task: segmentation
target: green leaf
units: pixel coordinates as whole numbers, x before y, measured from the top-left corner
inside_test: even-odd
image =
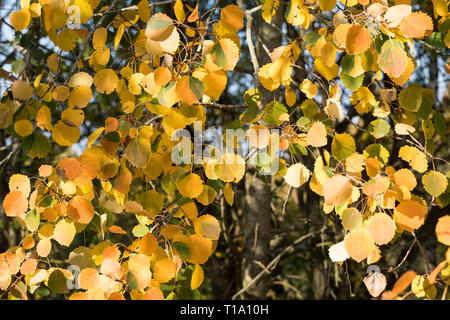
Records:
[[[414,112],[418,111],[421,106],[422,102],[422,89],[420,85],[416,83],[411,83],[404,89],[400,92],[399,96],[399,100],[400,106],[409,111]]]
[[[437,111],[435,111],[434,114],[434,123],[437,133],[442,136],[444,135],[446,127],[446,122],[444,117],[443,114]]]
[[[372,121],[369,126],[369,130],[372,135],[377,139],[379,139],[385,136],[389,133],[390,129],[390,125],[389,124],[386,120],[382,119],[379,119]]]
[[[364,73],[357,77],[352,77],[345,72],[343,70],[340,75],[342,83],[344,84],[344,86],[350,90],[354,91],[358,89],[362,85],[364,78]]]
[[[257,89],[253,88],[248,90],[244,93],[244,100],[245,104],[251,108],[259,108],[259,107],[262,102],[262,97],[261,92]]]
[[[356,152],[356,146],[355,142],[353,138],[350,134],[346,133],[341,133],[343,134],[336,134],[333,139],[331,147],[333,156],[336,160],[340,161],[344,160],[354,153]]]
[[[300,107],[305,117],[315,120],[314,119],[317,114],[319,114],[319,109],[315,101],[311,99],[308,99],[303,102]]]
[[[280,120],[279,121],[280,116],[285,113],[287,113],[287,110],[285,106],[281,103],[277,101],[272,101],[266,106],[264,111],[265,113],[263,120],[269,125],[280,125],[284,122]]]
[[[364,158],[376,158],[381,162],[383,166],[387,164],[390,155],[388,150],[383,146],[380,144],[371,144],[364,149],[363,154]]]
[[[147,226],[143,224],[139,224],[135,226],[132,231],[133,235],[134,235],[139,238],[143,237],[145,235],[149,232],[149,230]]]
[[[40,222],[40,216],[39,212],[35,209],[34,209],[27,212],[25,218],[25,222],[27,229],[31,232],[33,232],[37,230],[39,226]]]
[[[130,271],[127,274],[127,286],[131,289],[138,290],[139,288],[136,276]]]
[[[188,259],[189,255],[189,249],[187,245],[183,242],[182,242],[177,241],[173,243],[173,245],[180,255],[181,259],[184,260]]]
[[[56,293],[63,294],[70,292],[67,286],[67,280],[61,270],[56,270],[51,273],[51,274],[48,280],[48,284],[47,285],[50,289],[52,291]]]

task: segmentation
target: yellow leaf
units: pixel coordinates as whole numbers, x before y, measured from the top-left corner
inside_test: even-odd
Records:
[[[154,279],[160,283],[166,283],[168,282],[175,277],[176,273],[176,267],[173,261],[166,258],[161,260],[156,261],[155,265],[154,266],[154,271],[153,273]]]
[[[310,171],[303,164],[299,163],[292,165],[291,165],[288,169],[284,177],[285,182],[292,187],[297,188],[301,186],[308,181],[308,180],[310,176]]]
[[[202,267],[198,264],[196,264],[195,268],[192,274],[191,283],[191,290],[195,290],[195,289],[199,288],[203,281],[204,277],[204,273]]]
[[[345,236],[344,242],[345,248],[349,255],[358,262],[358,263],[367,258],[368,258],[375,246],[374,242],[372,239],[368,230],[361,228],[359,228],[352,231]]]
[[[240,155],[232,153],[225,153],[217,160],[217,164],[215,166],[215,173],[219,179],[225,182],[239,182],[242,178],[245,172],[245,161]]]
[[[182,0],[177,0],[174,6],[174,9],[175,15],[178,21],[182,23],[184,22],[186,17],[185,12],[183,6]]]
[[[9,17],[10,19],[11,24],[17,32],[23,30],[28,27],[31,17],[30,13],[29,8],[23,8],[16,12],[11,12]]]
[[[177,179],[176,184],[177,187],[179,192],[182,196],[190,198],[194,198],[198,196],[202,193],[204,187],[203,182],[199,175],[198,175],[194,173],[188,173],[188,174]]]
[[[234,200],[234,192],[231,185],[228,182],[223,189],[224,197],[227,202],[230,206],[233,206]]]
[[[19,135],[22,137],[25,137],[31,134],[33,130],[33,124],[28,120],[27,120],[23,119],[25,120],[20,120],[14,123],[14,131]]]
[[[66,219],[62,219],[55,225],[54,234],[54,238],[58,243],[67,247],[71,244],[74,238],[76,231],[75,225],[73,222]]]
[[[55,125],[53,128],[52,132],[52,136],[53,140],[61,146],[70,146],[77,142],[79,139],[80,135],[80,131],[78,128],[74,126],[70,126],[63,122],[63,120],[59,120]]]
[[[119,79],[115,71],[111,69],[104,69],[95,74],[94,83],[98,92],[103,93],[109,94],[113,92],[117,86],[118,84]]]

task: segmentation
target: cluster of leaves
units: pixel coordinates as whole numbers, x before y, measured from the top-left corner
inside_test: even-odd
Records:
[[[93,85],[97,94],[116,95],[121,105],[121,115],[107,118],[103,125],[89,136],[86,147],[78,158],[63,158],[54,166],[43,164],[33,178],[18,173],[10,178],[10,191],[2,202],[6,215],[14,218],[29,232],[20,245],[0,254],[0,288],[12,295],[18,292],[33,292],[43,284],[56,293],[71,293],[70,299],[169,299],[175,297],[174,285],[180,281],[192,295],[204,280],[202,266],[214,252],[221,231],[219,220],[208,214],[199,214],[196,203],[210,205],[219,194],[232,206],[234,197],[233,184],[242,180],[246,167],[245,159],[235,151],[204,159],[201,165],[175,165],[170,158],[178,141],[172,139],[175,132],[199,121],[205,124],[207,105],[218,101],[227,84],[227,73],[235,68],[240,56],[240,39],[237,33],[244,25],[244,8],[231,4],[221,9],[220,20],[212,22],[200,14],[198,7],[192,8],[177,0],[174,7],[175,20],[163,13],[152,13],[148,1],[142,0],[135,8],[118,12],[108,26],[98,26],[91,32],[84,28],[93,19],[111,14],[113,7],[99,7],[100,0],[40,1],[33,3],[21,1],[22,9],[9,15],[11,24],[18,32],[36,22],[59,51],[48,55],[46,68],[31,80],[24,74],[12,84],[0,107],[0,128],[23,140],[23,148],[30,158],[42,158],[51,150],[51,140],[64,148],[79,142],[86,111],[93,96]],[[414,71],[414,39],[426,38],[434,32],[433,19],[403,2],[389,6],[387,1],[352,0],[344,2],[346,10],[336,10],[336,0],[290,0],[285,15],[287,23],[308,29],[320,12],[335,11],[331,25],[307,34],[303,42],[297,39],[270,52],[271,62],[255,70],[262,86],[272,92],[284,86],[286,105],[274,100],[263,107],[260,88],[248,89],[243,98],[247,107],[233,127],[257,130],[257,139],[248,141],[252,147],[263,149],[280,139],[280,149],[295,155],[316,157],[313,169],[299,162],[288,165],[274,149],[265,153],[270,162],[280,161],[277,175],[293,188],[299,188],[308,183],[311,190],[323,197],[323,212],[338,215],[346,232],[345,239],[329,248],[331,261],[341,263],[350,257],[358,262],[376,263],[381,257],[379,246],[388,244],[404,232],[413,232],[424,224],[430,205],[447,206],[450,200],[449,175],[435,170],[434,139],[445,134],[446,116],[433,109],[434,92],[415,83],[406,84]],[[351,133],[335,133],[334,125],[346,116],[341,104],[341,85],[353,92],[349,100],[359,114],[371,113],[374,118],[368,129],[373,143],[359,151]],[[43,265],[56,243],[70,248],[76,234],[98,232],[100,241],[92,246],[73,248],[67,262],[82,270],[76,277],[67,269]],[[405,274],[384,298],[395,298],[412,282],[418,296],[428,292],[439,277],[448,279],[450,254],[447,250],[447,259],[428,277]],[[450,46],[450,24],[447,1],[434,0],[435,14],[446,45]],[[290,78],[294,69],[307,67],[296,65],[303,44],[314,60],[307,77],[299,85]],[[439,220],[436,230],[438,241],[449,246],[450,218],[446,216]],[[61,56],[80,46],[81,54],[72,71],[62,68]],[[269,23],[279,7],[279,0],[265,0],[261,8],[263,19]],[[396,155],[390,155],[384,145],[393,131],[405,144]],[[69,28],[69,4],[80,8],[81,24],[78,29]],[[133,226],[116,224],[121,214],[134,214],[137,223]],[[118,70],[113,61],[121,49],[126,52],[128,64]],[[402,158],[404,169],[387,165],[390,156]],[[309,98],[296,107],[297,89]],[[303,114],[297,122],[291,123],[291,114],[298,109]],[[423,186],[430,199],[413,194]],[[74,292],[67,287],[67,280],[80,283]],[[121,235],[130,237],[131,246],[119,242]],[[114,37],[113,48],[106,47],[108,37]],[[320,89],[325,93],[326,100],[316,99]],[[382,80],[384,74],[390,78],[390,88]],[[269,131],[274,127],[283,129],[280,135]],[[121,48],[128,36],[128,48]],[[267,164],[257,167],[264,172]],[[368,76],[370,84],[362,86]],[[9,290],[20,286],[23,290]]]

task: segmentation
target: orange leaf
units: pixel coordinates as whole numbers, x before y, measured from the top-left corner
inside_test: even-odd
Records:
[[[450,216],[448,215],[447,215],[440,218],[439,218],[438,222],[436,226],[436,233],[438,241],[446,245],[450,246]]]
[[[380,212],[371,217],[366,226],[372,238],[376,244],[381,245],[387,244],[391,241],[395,234],[396,226],[394,221],[391,217],[384,213]]]
[[[7,216],[13,217],[14,216],[20,216],[24,214],[28,208],[28,203],[27,199],[22,192],[17,190],[14,190],[9,193],[8,193],[4,199],[3,204],[4,210]]]
[[[406,37],[413,38],[422,38],[428,36],[432,34],[434,28],[432,19],[426,14],[421,12],[415,12],[410,15],[403,18],[400,24],[399,28]]]
[[[348,30],[346,38],[346,50],[348,54],[353,55],[361,54],[371,47],[372,42],[369,31],[361,25],[357,24],[354,25]]]
[[[426,213],[426,209],[423,205],[416,201],[412,200],[406,200],[401,202],[394,210],[394,220],[404,229],[408,231],[412,231],[418,228],[423,225]]]
[[[375,246],[373,239],[372,239],[368,230],[361,228],[359,228],[352,231],[345,237],[344,242],[345,248],[350,256],[358,262],[360,262],[368,257],[374,248]]]

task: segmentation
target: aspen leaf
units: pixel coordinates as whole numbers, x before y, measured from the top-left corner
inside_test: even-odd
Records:
[[[328,251],[330,259],[334,262],[342,262],[346,260],[350,257],[345,247],[344,241],[342,241],[338,243],[331,246]]]
[[[122,277],[124,272],[122,267],[119,262],[113,259],[109,258],[103,260],[101,264],[100,272],[104,275],[115,280],[120,280]]]
[[[11,25],[13,26],[16,31],[21,31],[28,27],[31,18],[30,11],[28,7],[25,7],[16,12],[11,12],[9,17]]]
[[[450,246],[450,216],[448,215],[439,218],[435,229],[438,241],[448,246]]]
[[[70,221],[65,219],[61,219],[55,226],[54,233],[54,238],[58,243],[67,247],[71,244],[74,238],[76,231],[75,225],[74,223]]]
[[[125,155],[130,162],[135,166],[141,168],[145,168],[148,164],[150,160],[151,156],[151,151],[149,143],[142,138],[137,137],[130,142],[127,147],[125,151]]]
[[[394,180],[397,185],[406,187],[409,191],[413,190],[417,184],[417,183],[416,179],[413,173],[408,169],[403,169],[397,170],[394,174]]]
[[[189,16],[187,20],[189,22],[194,22],[198,20],[199,18],[199,12],[198,10],[199,4],[198,2],[196,6]]]
[[[218,239],[220,235],[220,225],[216,218],[212,216],[207,214],[208,215],[203,215],[198,218],[194,221],[194,226],[196,233],[197,233],[209,239],[214,240],[218,240]]]
[[[36,248],[37,250],[38,255],[42,257],[47,257],[51,250],[52,244],[51,246],[51,241],[49,238],[43,237],[38,243]]]
[[[385,136],[389,133],[390,129],[390,125],[389,124],[386,120],[382,119],[379,119],[372,121],[369,126],[369,130],[372,135],[377,139],[379,139]]]
[[[31,191],[31,187],[29,178],[27,176],[20,174],[15,174],[10,177],[8,186],[10,191],[16,190],[22,192],[25,197],[28,197]]]
[[[375,243],[379,245],[383,245],[389,243],[395,235],[396,226],[394,221],[391,217],[384,213],[379,212],[381,213],[377,213],[370,218],[366,225],[366,227]]]
[[[308,99],[311,99],[315,97],[318,91],[318,87],[308,79],[304,79],[300,86],[301,91],[306,95]]]
[[[24,137],[28,136],[33,133],[32,132],[33,128],[33,124],[28,120],[27,120],[23,119],[25,120],[20,120],[14,123],[14,130],[19,136]]]
[[[368,257],[373,249],[375,245],[373,240],[370,235],[369,231],[363,228],[359,228],[352,231],[345,236],[344,242],[345,248],[349,255],[351,257],[358,262],[360,262]]]
[[[427,170],[428,166],[428,162],[426,157],[424,153],[417,149],[417,148],[409,146],[402,146],[399,151],[399,157],[405,161],[408,162],[411,167],[415,170],[421,173],[425,172]]]
[[[418,111],[421,105],[422,101],[422,89],[420,85],[416,83],[411,83],[413,84],[408,85],[408,87],[402,90],[401,91],[399,95],[398,99],[400,103],[400,106],[409,111],[415,112]]]
[[[198,175],[194,173],[188,173],[188,174],[177,179],[176,184],[178,190],[182,196],[190,198],[194,198],[198,196],[202,193],[204,186],[203,182],[199,175]]]
[[[355,55],[360,54],[369,49],[372,43],[369,32],[366,28],[361,25],[357,24],[349,28],[346,38],[346,49],[347,53],[351,55]]]
[[[390,183],[389,179],[387,177],[379,176],[364,183],[363,188],[362,190],[365,195],[373,197],[374,196],[381,194],[383,194],[388,190]]]
[[[199,80],[189,76],[184,76],[177,81],[175,90],[179,98],[184,102],[190,105],[195,104],[193,103],[198,103],[202,96],[204,91],[203,83]]]
[[[279,6],[279,0],[269,0],[265,1],[262,7],[262,16],[264,20],[268,23],[270,23],[277,10]]]
[[[68,102],[70,107],[77,107],[82,108],[86,107],[92,98],[92,90],[87,86],[78,86],[71,91]]]
[[[308,131],[307,136],[307,140],[308,144],[312,146],[317,147],[325,146],[327,143],[326,127],[325,126],[322,122],[313,122]]]
[[[12,191],[6,195],[3,201],[3,207],[6,215],[10,217],[19,216],[23,215],[27,210],[28,208],[28,203],[27,199],[24,194],[20,191],[16,190]]]
[[[384,19],[386,23],[389,28],[393,28],[398,27],[404,17],[408,16],[412,13],[412,9],[411,5],[401,4],[400,5],[396,5],[388,8],[388,9],[384,15]]]
[[[234,192],[231,185],[232,184],[226,183],[225,188],[224,186],[223,191],[224,197],[227,203],[231,206],[233,206],[234,200]]]
[[[373,271],[364,278],[363,281],[367,289],[371,295],[373,297],[377,297],[385,290],[387,283],[387,281],[385,275],[379,272],[375,271]]]
[[[33,91],[32,86],[25,81],[23,80],[15,80],[12,85],[11,88],[13,96],[16,99],[23,100],[27,100],[32,97],[33,93]]]
[[[417,274],[413,271],[411,270],[406,272],[401,276],[399,277],[395,283],[391,292],[392,296],[396,296],[402,292],[406,289],[407,289],[414,279],[416,275]]]
[[[448,179],[442,173],[435,171],[430,171],[428,172],[422,176],[422,182],[426,191],[431,195],[434,197],[437,197],[444,193],[447,188],[448,183]]]
[[[422,38],[428,36],[432,33],[434,28],[432,19],[426,14],[421,12],[414,12],[407,16],[402,19],[399,28],[406,37],[413,38]]]
[[[362,223],[362,216],[358,209],[354,208],[348,208],[343,211],[341,216],[342,222],[343,227],[347,230],[352,230],[360,227]]]
[[[183,4],[181,0],[177,0],[174,6],[174,9],[175,15],[178,21],[182,23],[184,22],[186,17],[185,12],[183,6]]]
[[[226,24],[227,27],[232,29],[233,31],[237,31],[243,27],[243,21],[244,15],[240,8],[236,5],[235,4],[231,4],[224,7],[221,11],[221,16],[220,21],[221,21]]]
[[[69,205],[67,209],[68,216],[74,221],[80,223],[87,224],[91,221],[94,216],[94,209],[90,201],[85,198],[81,196],[77,195],[70,200]]]
[[[61,146],[70,146],[77,142],[80,136],[80,131],[78,127],[67,125],[63,120],[59,120],[55,125],[53,128],[52,132],[52,136],[53,140]]]
[[[211,254],[212,246],[212,242],[211,240],[200,235],[196,234],[190,236],[188,240],[189,255],[188,262],[199,264],[204,264],[208,259]]]
[[[89,289],[97,287],[99,282],[99,274],[97,270],[93,268],[86,268],[82,270],[81,271],[78,277],[78,282],[81,289],[89,290]]]
[[[349,200],[352,194],[352,184],[349,178],[341,175],[335,175],[329,179],[324,183],[323,190],[326,205],[338,205],[344,202]]]
[[[356,146],[355,142],[353,138],[350,134],[346,133],[342,133],[344,134],[336,134],[333,139],[331,147],[333,156],[339,161],[344,160],[356,152]]]
[[[127,234],[126,231],[125,231],[119,226],[115,225],[108,227],[108,231],[115,234]]]
[[[319,1],[320,9],[323,11],[331,11],[336,5],[337,0],[321,0]]]
[[[104,69],[98,72],[97,72],[94,78],[94,83],[98,92],[103,93],[109,94],[113,92],[116,88],[118,84],[119,79],[115,71],[111,69]]]
[[[161,260],[156,261],[156,262],[153,269],[153,273],[154,279],[160,283],[166,283],[168,282],[175,277],[176,273],[176,267],[173,261],[170,260],[166,258]]]
[[[308,180],[310,176],[310,171],[303,164],[299,163],[292,165],[291,165],[288,169],[284,177],[285,182],[292,187],[297,188],[298,188],[308,181]]]
[[[22,264],[20,268],[20,272],[25,275],[28,275],[33,273],[36,269],[38,261],[36,259],[32,258],[28,259]]]
[[[191,283],[191,290],[194,290],[200,287],[203,281],[204,277],[204,273],[202,268],[198,263],[197,265],[196,263],[195,268],[192,274]]]
[[[239,182],[242,178],[245,172],[245,161],[240,155],[232,153],[224,153],[219,159],[215,167],[215,172],[218,178],[225,182]]]
[[[93,79],[88,73],[84,72],[79,72],[71,76],[68,83],[69,87],[74,88],[82,86],[91,87],[91,86],[93,83]]]
[[[384,50],[379,54],[378,59],[378,63],[380,66],[381,70],[387,74],[391,77],[397,78],[401,76],[406,69],[408,64],[408,57],[406,53],[403,49],[395,47],[389,47]]]
[[[393,217],[396,223],[404,229],[408,231],[413,231],[417,229],[423,225],[425,218],[426,213],[427,213],[426,209],[423,205],[416,201],[412,200],[404,200],[395,208]]]
[[[211,186],[205,185],[204,186],[202,193],[198,196],[196,198],[198,202],[206,206],[212,203],[216,197],[217,194],[215,190]]]
[[[174,28],[174,26],[170,18],[166,15],[162,13],[157,13],[152,16],[149,20],[147,24],[146,33],[147,37],[155,41],[163,41],[167,39],[171,34]]]
[[[102,27],[101,27],[97,29],[96,29],[93,35],[92,41],[94,49],[100,49],[105,47],[106,42],[107,38],[107,34],[108,32],[106,28]]]

